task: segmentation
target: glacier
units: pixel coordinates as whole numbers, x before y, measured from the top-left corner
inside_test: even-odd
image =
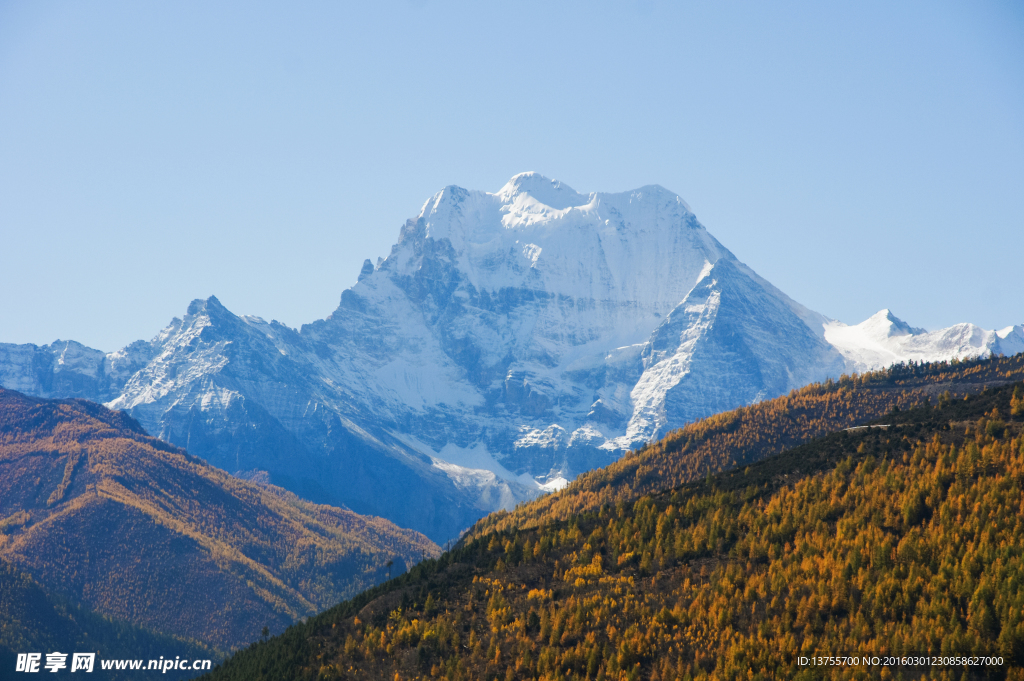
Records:
[[[989,332],[967,323],[933,332],[912,328],[885,310],[859,325],[848,326],[808,310],[764,280],[714,238],[680,197],[656,184],[625,193],[583,193],[535,173],[522,173],[493,194],[449,185],[426,201],[418,215],[404,223],[388,257],[366,262],[330,317],[295,328],[228,311],[215,297],[195,301],[155,337],[109,354],[66,340],[45,346],[0,344],[0,385],[32,395],[89,398],[132,413],[148,430],[229,471],[286,487],[306,498],[392,519],[443,544],[486,513],[562,487],[579,473],[609,463],[629,450],[697,418],[785,393],[814,381],[909,360],[935,360],[1024,351],[1024,326]]]

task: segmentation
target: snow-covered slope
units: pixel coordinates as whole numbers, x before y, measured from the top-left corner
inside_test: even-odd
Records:
[[[45,347],[0,345],[0,384],[36,395],[90,397],[131,412],[147,429],[234,473],[267,478],[308,498],[387,517],[443,543],[484,513],[559,486],[582,471],[608,463],[629,449],[693,419],[788,391],[814,380],[906,359],[937,359],[1024,347],[1020,327],[997,333],[970,328],[925,334],[888,317],[849,328],[802,307],[740,262],[701,225],[682,199],[657,185],[622,193],[582,193],[534,173],[524,173],[494,193],[447,187],[426,202],[418,216],[405,223],[388,258],[365,263],[354,286],[343,292],[335,313],[298,330],[229,312],[214,298],[196,301],[155,338],[107,355],[63,340]]]
[[[709,269],[679,305],[654,332],[641,353],[645,371],[630,393],[633,412],[625,436],[608,443],[623,449],[662,435],[669,429],[713,413],[773,397],[801,385],[841,374],[846,365],[840,355],[790,308],[789,301],[758,285],[737,262],[724,258]]]

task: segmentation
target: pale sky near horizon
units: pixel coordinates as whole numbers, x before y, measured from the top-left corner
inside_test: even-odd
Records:
[[[193,299],[215,295],[236,314],[252,314],[298,326],[330,314],[366,259],[387,255],[402,223],[446,184],[495,192],[518,171],[534,170],[588,193],[659,184],[681,195],[712,234],[769,281],[811,309],[853,324],[886,307],[912,325],[934,329],[967,320],[991,329],[1024,322],[1021,276],[1024,240],[1024,2],[786,2],[458,3],[423,1],[261,3],[13,2],[0,2],[0,342],[38,343],[70,338],[107,351],[156,334]]]

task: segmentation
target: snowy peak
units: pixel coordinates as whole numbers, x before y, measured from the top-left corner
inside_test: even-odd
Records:
[[[582,231],[596,233],[609,228],[638,237],[649,237],[652,231],[673,231],[683,226],[691,230],[704,231],[687,204],[677,195],[658,185],[650,185],[626,192],[581,194],[562,182],[531,172],[516,175],[496,193],[469,190],[453,185],[444,188],[427,201],[416,218],[407,222],[400,233],[399,244],[408,239],[449,239],[457,252],[468,246],[488,249],[498,244],[507,245],[505,238],[511,236],[512,241],[550,237],[556,234],[570,237]]]
[[[213,319],[225,319],[229,318],[234,319],[238,317],[227,309],[216,297],[211,295],[208,299],[196,299],[191,302],[187,308],[186,315],[190,317],[205,317]]]
[[[406,223],[390,256],[363,283],[378,276],[418,279],[427,271],[443,276],[472,299],[482,291],[492,293],[512,289],[539,291],[576,300],[627,302],[642,314],[645,335],[687,294],[705,264],[734,256],[706,231],[680,197],[656,185],[620,193],[581,194],[564,184],[535,173],[517,175],[495,194],[449,186],[427,201],[418,217]],[[633,336],[631,342],[642,342],[646,338]]]
[[[837,321],[830,321],[824,324],[825,338],[842,353],[851,371],[863,371],[882,368],[904,361],[938,361],[999,354],[1013,354],[1024,351],[1024,336],[1019,327],[1009,327],[1000,331],[988,331],[968,322],[935,331],[912,327],[895,316],[886,308],[863,322],[850,326]]]
[[[1019,353],[1024,352],[1024,325],[1014,325],[995,332],[997,340],[996,349],[993,351],[1008,356]]]
[[[890,310],[885,308],[858,325],[863,333],[877,339],[889,338],[926,333],[924,329],[912,327],[908,324],[894,315]]]
[[[95,378],[102,371],[102,364],[106,356],[103,352],[89,348],[75,341],[66,341],[58,340],[50,345],[55,354],[54,372],[68,371]]]
[[[559,211],[588,204],[590,200],[590,196],[580,194],[567,185],[557,180],[552,180],[534,172],[525,172],[515,176],[494,195],[503,203],[525,207],[536,204]]]

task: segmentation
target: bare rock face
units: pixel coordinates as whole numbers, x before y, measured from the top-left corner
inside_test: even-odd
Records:
[[[332,315],[295,330],[275,322],[233,315],[214,298],[196,301],[155,338],[107,355],[67,341],[43,347],[0,345],[0,384],[35,395],[88,397],[128,411],[150,431],[229,471],[265,471],[270,480],[314,501],[344,505],[360,513],[380,515],[444,543],[484,514],[558,487],[581,472],[611,462],[625,451],[694,419],[787,392],[815,380],[872,367],[872,361],[913,358],[925,346],[929,359],[1006,351],[1024,337],[1018,328],[977,334],[958,345],[945,336],[941,348],[901,321],[882,352],[874,351],[876,324],[862,333],[806,309],[754,273],[707,232],[680,197],[656,185],[618,194],[584,194],[534,173],[524,173],[494,194],[448,186],[425,203],[419,215],[405,223],[389,256],[374,265],[368,260]]]

